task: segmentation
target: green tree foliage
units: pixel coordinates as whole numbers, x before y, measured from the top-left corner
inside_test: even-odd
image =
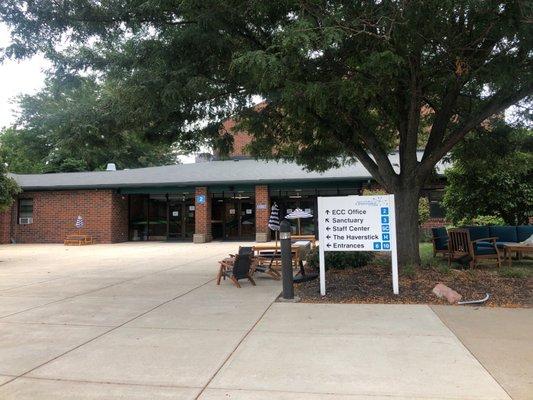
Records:
[[[0,3],[0,16],[12,29],[13,43],[5,49],[4,56],[20,58],[41,51],[54,60],[60,72],[92,71],[115,92],[121,123],[140,130],[148,137],[170,137],[182,148],[193,148],[206,139],[226,150],[231,144],[231,134],[219,135],[222,120],[235,116],[255,138],[251,148],[255,156],[294,160],[312,170],[322,170],[342,164],[360,162],[387,191],[396,195],[400,264],[418,264],[418,197],[438,161],[470,132],[489,117],[530,96],[533,90],[531,61],[533,33],[524,1],[480,0],[348,1],[302,0],[265,1],[201,0],[125,0],[59,2],[55,0],[14,1]],[[392,166],[387,153],[397,145],[399,152],[399,166]],[[417,146],[425,142],[422,159],[417,158]],[[264,100],[263,107],[250,107],[257,98]],[[72,44],[65,52],[65,43]]]
[[[17,128],[7,128],[0,136],[0,154],[7,164],[10,171],[17,173],[63,172],[95,170],[104,168],[108,162],[114,162],[121,168],[132,168],[174,163],[176,159],[171,145],[164,141],[148,140],[137,130],[129,129],[120,124],[120,118],[116,114],[114,93],[104,85],[98,84],[94,78],[69,76],[58,79],[48,79],[46,87],[36,95],[26,95],[19,98],[20,114]]]
[[[3,159],[11,172],[20,173],[40,173],[45,171],[47,156],[52,149],[45,137],[36,134],[32,131],[28,130],[17,130],[16,128],[10,127],[0,132],[0,159]]]
[[[16,182],[6,174],[6,170],[5,165],[0,158],[0,212],[4,211],[10,207],[13,202],[14,196],[20,192],[20,189]]]
[[[429,220],[430,214],[430,210],[429,199],[426,197],[420,197],[418,204],[419,226]],[[376,189],[364,189],[362,193],[363,196],[384,195],[388,193],[384,190]]]
[[[468,135],[452,152],[453,167],[446,171],[448,182],[445,190],[444,205],[447,211],[447,216],[452,222],[457,223],[474,220],[480,216],[494,215],[503,219],[507,225],[526,224],[529,216],[533,215],[533,131],[525,128],[515,128],[503,123],[498,123],[492,130],[481,129]]]

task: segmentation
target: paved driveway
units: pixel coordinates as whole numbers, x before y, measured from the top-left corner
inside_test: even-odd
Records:
[[[217,260],[236,249],[237,243],[212,243],[208,245],[181,243],[127,243],[81,247],[66,247],[58,245],[30,245],[0,246],[0,399],[240,399],[245,400],[346,399],[509,399],[505,391],[434,312],[428,306],[378,305],[322,305],[274,303],[281,284],[268,278],[258,278],[256,288],[245,282],[240,290],[225,282],[218,288],[214,282]]]

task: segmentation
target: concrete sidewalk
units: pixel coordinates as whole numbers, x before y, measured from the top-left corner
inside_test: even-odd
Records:
[[[432,308],[441,319],[510,395],[514,400],[528,400],[533,399],[533,309],[515,309],[472,307],[431,306]]]
[[[0,246],[0,385],[0,399],[219,399],[273,400],[320,399],[508,399],[506,392],[429,306],[419,305],[371,305],[291,304],[274,302],[280,290],[280,283],[267,277],[257,277],[256,288],[243,281],[243,289],[237,289],[227,281],[216,287],[214,281],[218,260],[235,251],[239,243],[212,243],[206,246],[183,243],[129,243],[118,245],[100,245],[77,248],[58,246]]]
[[[378,398],[485,399],[508,399],[507,395],[478,362],[427,306],[409,305],[363,305],[295,304],[275,303],[236,351],[209,385],[202,398],[209,399],[221,398],[226,395],[233,399],[300,399],[319,398],[374,399]]]

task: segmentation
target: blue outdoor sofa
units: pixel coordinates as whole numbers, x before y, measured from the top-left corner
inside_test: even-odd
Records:
[[[491,238],[495,238],[498,249],[503,249],[504,245],[508,243],[517,243],[527,240],[533,233],[533,225],[523,225],[519,226],[469,226],[465,227],[469,232],[471,241],[476,243],[476,249],[480,249],[484,247],[494,247]],[[446,228],[442,227],[440,228],[432,228],[432,232],[433,252],[434,256],[440,253],[444,255],[448,255],[448,242],[449,238]]]

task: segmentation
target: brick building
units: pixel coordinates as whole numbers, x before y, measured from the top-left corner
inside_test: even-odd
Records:
[[[364,188],[376,186],[371,176],[360,163],[320,173],[306,171],[296,164],[261,161],[244,158],[246,138],[242,137],[234,155],[236,159],[126,170],[24,175],[12,175],[23,190],[9,211],[0,214],[0,243],[60,243],[67,234],[76,233],[75,221],[79,215],[85,222],[82,232],[93,235],[101,244],[134,240],[193,240],[198,243],[213,240],[269,240],[271,233],[267,226],[271,204],[276,201],[282,216],[298,207],[314,215],[318,196],[359,194]],[[439,205],[442,182],[425,190],[431,201],[431,224],[443,224],[442,211]],[[316,219],[301,220],[302,233],[314,234],[318,233]],[[390,154],[391,162],[397,169],[398,154]],[[440,164],[437,172],[442,177],[444,165]]]

